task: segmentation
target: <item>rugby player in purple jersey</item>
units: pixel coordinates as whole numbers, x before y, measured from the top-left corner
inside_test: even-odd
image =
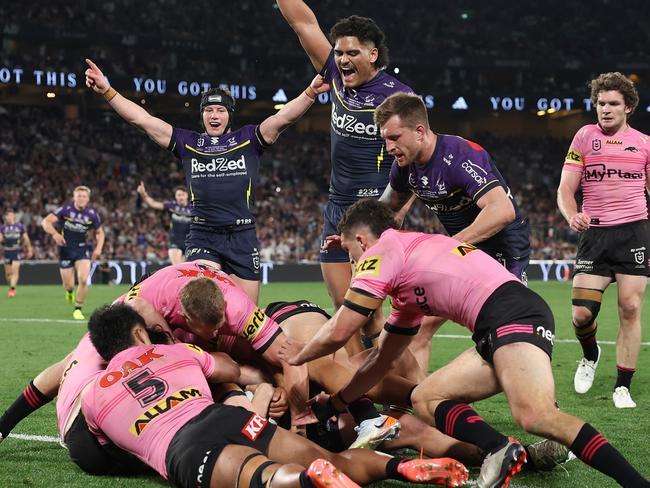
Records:
[[[227,91],[219,88],[210,89],[202,95],[200,106],[202,133],[177,128],[151,114],[113,89],[97,65],[87,58],[86,85],[97,93],[102,94],[107,103],[124,119],[142,130],[160,146],[173,152],[182,162],[192,206],[190,230],[186,243],[185,257],[189,261],[205,261],[231,275],[256,303],[259,293],[260,266],[259,247],[255,230],[254,198],[261,157],[264,151],[277,140],[281,132],[295,122],[310,108],[318,94],[326,92],[330,85],[318,74],[307,89],[277,112],[257,125],[248,125],[233,131],[235,100]]]
[[[331,171],[329,200],[325,208],[320,259],[322,273],[336,310],[341,306],[352,275],[349,254],[339,247],[328,246],[328,237],[335,234],[337,225],[345,211],[351,204],[364,197],[379,197],[388,183],[391,162],[373,119],[374,110],[388,96],[397,92],[412,92],[411,88],[385,72],[389,59],[384,34],[372,19],[354,15],[340,20],[330,30],[329,37],[322,31],[312,10],[301,0],[276,0],[282,14],[295,32],[316,70],[323,73],[330,86],[330,95],[332,107],[331,122]],[[365,335],[376,338],[381,330],[383,315],[379,310],[377,316],[364,329]],[[351,355],[360,351],[358,336],[355,341],[346,346]]]
[[[176,187],[174,191],[174,200],[160,201],[155,200],[147,193],[144,182],[140,182],[137,191],[147,205],[152,208],[158,210],[169,210],[171,219],[168,241],[168,255],[171,264],[178,264],[184,261],[185,243],[189,231],[191,219],[191,207],[188,201],[189,196],[186,189],[181,186]]]
[[[72,202],[67,203],[45,217],[42,222],[43,229],[52,236],[59,248],[59,261],[60,273],[68,302],[76,304],[72,317],[77,320],[85,320],[82,309],[88,289],[88,278],[92,261],[98,260],[103,248],[105,237],[100,216],[96,210],[88,206],[90,199],[91,190],[86,186],[79,186],[74,189]],[[95,245],[93,250],[87,240],[87,233],[94,229],[95,239]],[[74,292],[75,274],[77,281],[77,293]]]
[[[381,200],[390,204],[393,211],[400,211],[413,195],[435,212],[448,234],[456,239],[473,244],[497,260],[525,284],[530,251],[528,221],[523,216],[512,196],[510,190],[491,157],[483,147],[459,136],[435,133],[430,129],[426,108],[422,100],[415,95],[400,93],[387,98],[376,110],[375,118],[386,144],[387,151],[393,158],[389,184]],[[432,336],[446,320],[441,317],[426,317],[422,322],[422,327],[410,347],[424,373],[428,370]]]
[[[6,210],[4,217],[4,224],[0,226],[0,243],[3,247],[5,276],[9,289],[7,293],[7,297],[12,298],[16,296],[16,288],[19,278],[20,263],[24,259],[30,259],[33,254],[31,242],[23,224],[16,221],[15,211],[11,210]],[[24,254],[20,252],[23,250]]]

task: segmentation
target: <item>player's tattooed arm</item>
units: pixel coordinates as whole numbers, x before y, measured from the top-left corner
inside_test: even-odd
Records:
[[[85,72],[86,82],[86,86],[90,88],[95,92],[103,95],[108,104],[125,120],[131,124],[142,130],[153,140],[159,145],[164,148],[168,148],[172,137],[173,129],[171,125],[164,121],[151,115],[142,107],[121,95],[112,88],[100,68],[90,59],[85,59],[88,67]]]
[[[273,115],[264,120],[259,126],[259,130],[262,137],[267,144],[273,144],[284,130],[294,123],[310,108],[318,94],[323,93],[329,90],[329,85],[326,83],[321,75],[316,75],[307,89],[297,97],[285,104],[283,108]]]
[[[406,216],[410,210],[417,197],[413,192],[398,192],[389,183],[386,187],[382,195],[379,200],[384,203],[388,204],[395,214],[395,220],[400,228]]]
[[[323,68],[331,51],[332,47],[325,34],[320,27],[316,16],[306,3],[302,0],[277,0],[277,3],[283,16],[297,35],[302,46],[309,57],[315,69],[319,71]]]

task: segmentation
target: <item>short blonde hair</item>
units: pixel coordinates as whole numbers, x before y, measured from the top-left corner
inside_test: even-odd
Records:
[[[213,280],[205,277],[200,277],[189,281],[180,289],[180,298],[181,304],[185,313],[189,318],[210,324],[217,324],[221,322],[223,318],[225,310],[225,303],[223,295],[221,291]]]
[[[91,192],[90,188],[84,185],[81,185],[74,188],[73,193],[75,193],[79,191],[83,191],[87,192],[90,197]]]

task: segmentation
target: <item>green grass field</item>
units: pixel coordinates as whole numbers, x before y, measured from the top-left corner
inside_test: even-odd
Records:
[[[531,287],[543,295],[551,305],[556,317],[556,343],[553,362],[558,401],[563,409],[587,420],[604,434],[646,477],[650,477],[650,449],[647,443],[650,430],[650,353],[648,344],[642,346],[638,368],[632,389],[633,397],[639,406],[632,410],[616,410],[612,404],[611,393],[616,375],[614,342],[617,331],[615,285],[606,294],[599,320],[599,336],[603,349],[603,355],[594,386],[586,395],[579,396],[573,392],[572,380],[580,347],[574,342],[570,322],[570,289],[569,284],[532,282]],[[0,346],[0,412],[8,406],[38,372],[70,351],[84,332],[85,324],[71,320],[71,306],[65,302],[62,288],[58,286],[19,286],[17,298],[7,299],[3,288],[0,297],[0,328],[2,335]],[[0,487],[32,486],[37,487],[149,487],[167,485],[157,478],[94,478],[84,474],[70,462],[66,451],[50,439],[57,435],[54,407],[51,403],[17,426],[13,434],[48,437],[41,441],[10,437],[0,445]],[[574,461],[547,474],[517,475],[511,487],[603,487],[616,486],[611,480],[578,461]],[[322,283],[269,284],[262,288],[261,304],[276,300],[311,299],[326,308],[331,304]],[[447,324],[433,340],[432,369],[443,365],[471,344],[465,330],[453,324]],[[512,421],[503,395],[475,404],[478,412],[499,430],[532,442],[534,438],[522,432]],[[123,287],[93,286],[89,293],[86,309],[87,314],[99,305],[111,301],[127,288]],[[649,311],[647,305],[643,317],[643,325],[647,324]],[[374,486],[406,486],[399,483],[383,483]]]

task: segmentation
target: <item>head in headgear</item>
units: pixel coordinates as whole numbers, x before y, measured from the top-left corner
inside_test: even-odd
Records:
[[[235,107],[235,100],[226,89],[218,88],[212,88],[202,94],[200,103],[201,125],[208,135],[216,137],[220,136],[231,130]]]

